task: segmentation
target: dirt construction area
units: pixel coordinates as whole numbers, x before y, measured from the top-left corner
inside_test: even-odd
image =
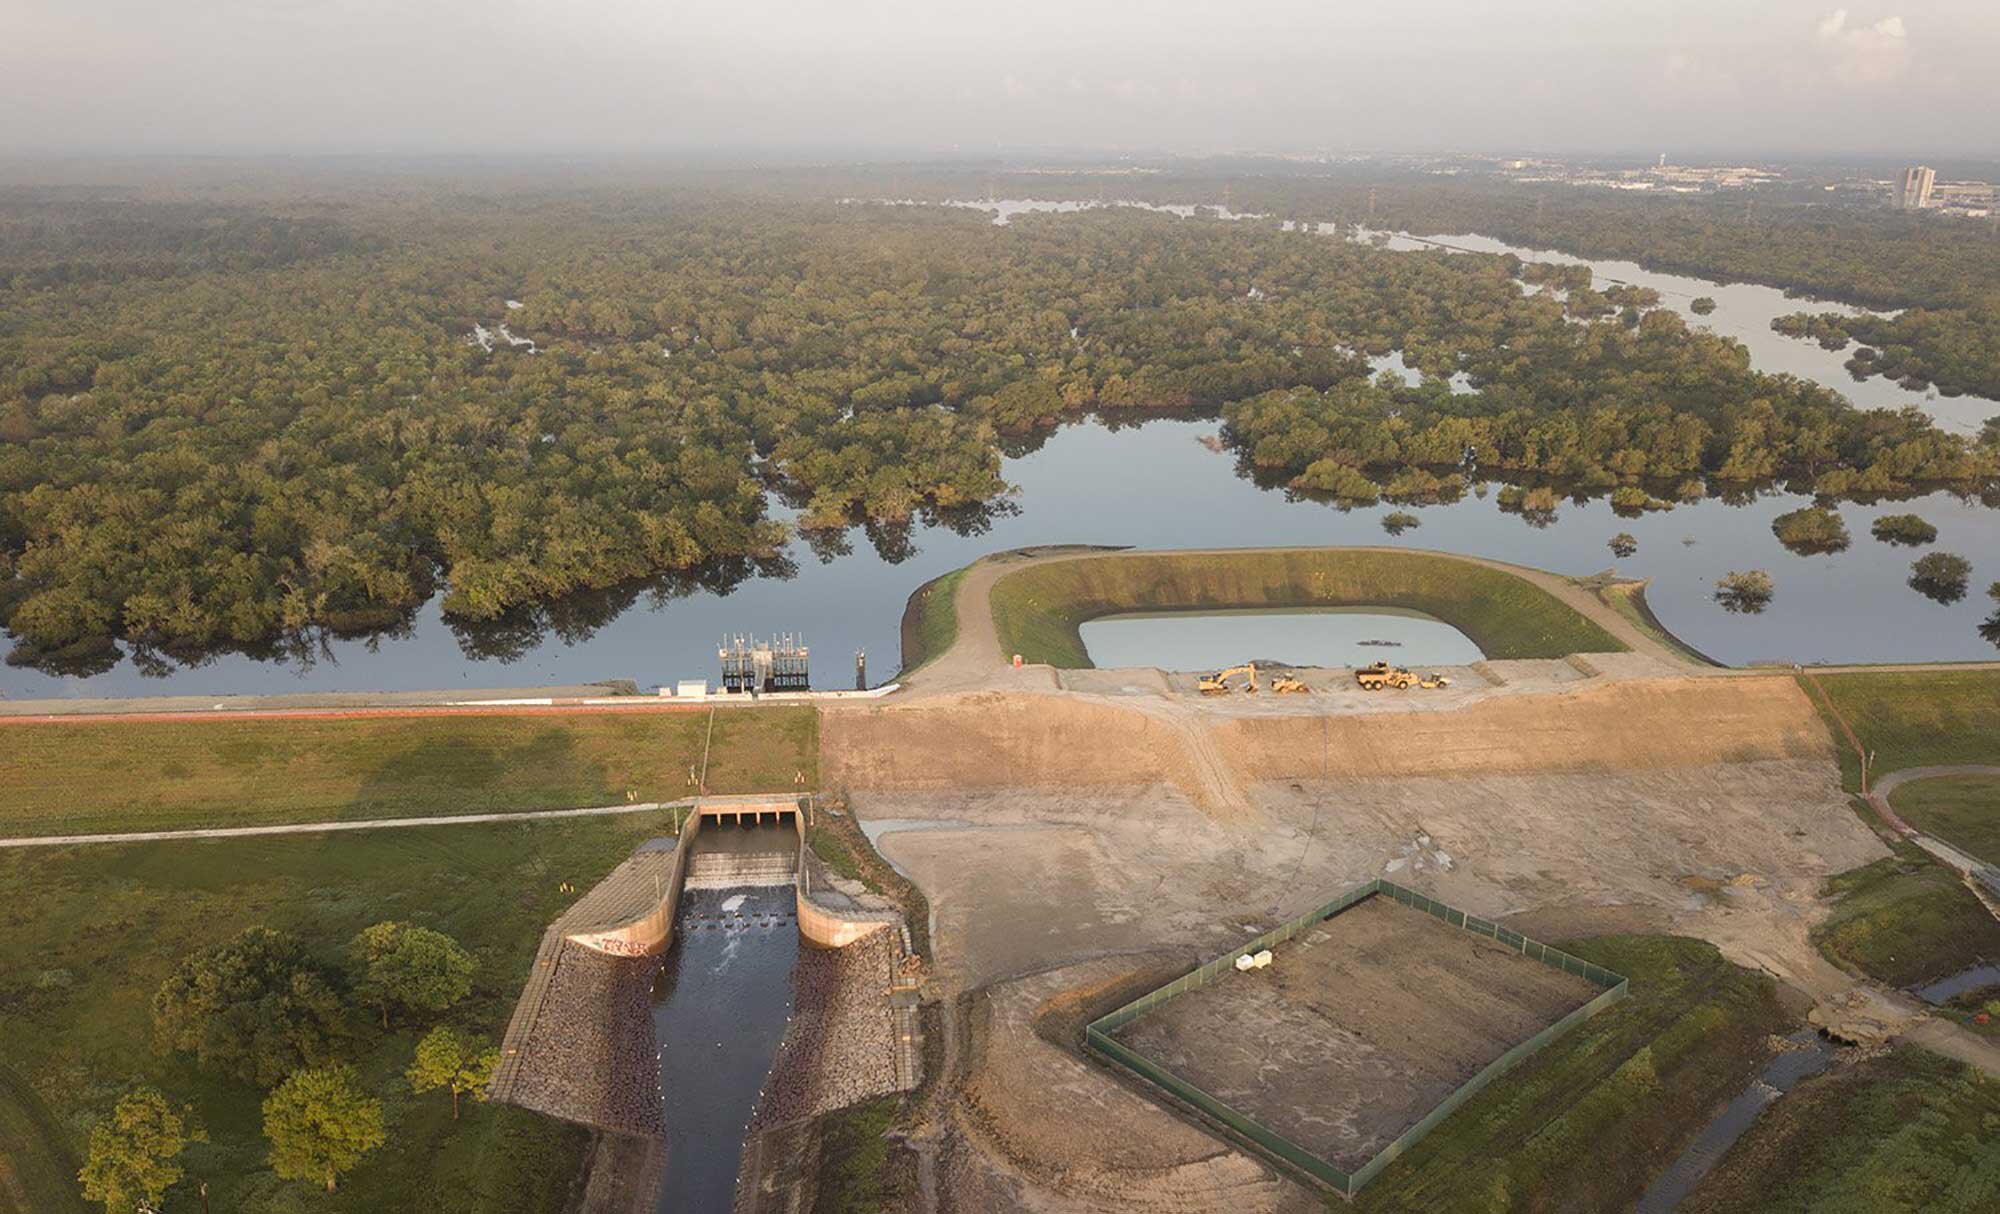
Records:
[[[1277,946],[1270,966],[1225,976],[1163,1003],[1115,1033],[1121,1043],[1345,1172],[1356,1170],[1496,1058],[1601,993],[1594,984],[1380,896],[1365,900]]]
[[[998,689],[824,713],[821,767],[885,856],[926,892],[932,912],[935,992],[945,1004],[940,1081],[917,1142],[933,1154],[940,1210],[1285,1211],[1322,1208],[1304,1186],[1196,1128],[1079,1051],[1081,1029],[1050,1031],[1050,1012],[1088,991],[1102,992],[1095,1016],[1320,902],[1327,893],[1382,876],[1546,940],[1616,931],[1671,931],[1714,941],[1732,961],[1766,971],[1818,1001],[1854,985],[1820,956],[1808,933],[1825,916],[1824,879],[1888,854],[1846,804],[1829,737],[1800,689],[1787,678],[1592,677],[1559,686],[1490,688],[1451,709],[1439,704],[1258,718],[1164,697]],[[1480,1064],[1536,1030],[1543,1004],[1493,1008],[1440,1024],[1403,1014],[1412,1038],[1356,1035],[1328,1062],[1394,1079],[1365,1110],[1332,1092],[1294,1128],[1347,1150],[1390,1137]],[[1330,973],[1327,995],[1346,1016],[1354,974]],[[1450,1029],[1467,1034],[1463,1058],[1423,1044]]]
[[[821,715],[821,781],[930,903],[938,1076],[908,1138],[939,1211],[1280,1213],[1324,1209],[1324,1195],[1223,1141],[1159,1101],[1152,1089],[1081,1052],[1084,1024],[1354,885],[1382,877],[1551,943],[1610,932],[1668,932],[1708,939],[1735,963],[1765,971],[1815,1002],[1841,999],[1856,983],[1821,956],[1809,933],[1828,913],[1825,879],[1890,854],[1847,803],[1831,738],[1810,698],[1788,674],[1700,670],[1651,651],[1479,664],[1442,691],[1372,693],[1320,672],[1306,695],[1195,696],[1158,671],[1082,671],[1011,665],[995,644],[980,564],[959,587],[957,644],[888,701],[827,707]],[[1132,1026],[1135,1046],[1343,1166],[1365,1159],[1491,1060],[1591,997],[1595,988],[1401,908],[1362,907],[1248,981],[1266,1000],[1246,1010],[1186,995]]]

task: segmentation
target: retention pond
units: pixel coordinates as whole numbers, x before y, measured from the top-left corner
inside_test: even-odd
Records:
[[[1381,659],[1403,666],[1468,665],[1484,657],[1470,638],[1449,624],[1419,612],[1379,607],[1296,610],[1258,610],[1119,614],[1084,622],[1079,631],[1093,663],[1100,667],[1150,666],[1172,671],[1218,670],[1247,660],[1322,667],[1362,666]]]

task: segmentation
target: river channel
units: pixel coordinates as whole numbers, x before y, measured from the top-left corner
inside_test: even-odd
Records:
[[[896,671],[900,616],[907,596],[923,582],[1000,548],[1067,542],[1146,547],[1383,544],[1474,554],[1580,576],[1607,569],[1653,580],[1647,596],[1660,621],[1691,645],[1724,663],[1953,661],[2000,658],[1980,627],[1997,608],[1981,591],[2000,576],[2000,511],[1941,492],[1902,502],[1839,507],[1854,542],[1844,553],[1801,557],[1782,548],[1770,531],[1772,519],[1809,501],[1777,490],[1734,501],[1715,499],[1633,518],[1618,517],[1605,500],[1563,504],[1542,526],[1496,508],[1489,494],[1442,506],[1345,509],[1256,486],[1218,446],[1219,420],[1198,418],[1088,419],[1062,428],[1033,451],[1005,459],[1002,475],[1019,490],[984,529],[966,533],[925,525],[874,542],[860,528],[849,532],[845,553],[792,542],[786,567],[711,588],[648,589],[589,598],[516,627],[503,644],[454,632],[432,601],[403,632],[329,643],[309,657],[277,660],[227,653],[155,678],[127,660],[99,676],[63,677],[15,667],[0,668],[0,694],[7,698],[469,688],[632,679],[644,689],[683,678],[716,678],[716,646],[726,632],[800,632],[812,648],[815,686],[851,687],[855,652],[866,649],[872,683]],[[1615,279],[1654,287],[1678,309],[1702,293],[1718,301],[1714,315],[1690,319],[1745,342],[1755,366],[1816,379],[1868,408],[1916,405],[1961,432],[2000,412],[2000,402],[1910,392],[1884,379],[1854,383],[1838,354],[1769,332],[1770,316],[1815,306],[1768,288],[1648,272],[1628,262],[1592,262],[1601,284]],[[1955,552],[1974,561],[1970,594],[1952,604],[1932,601],[1906,585],[1913,557],[1935,550]],[[1730,614],[1712,599],[1715,580],[1730,571],[1756,568],[1773,575],[1775,599],[1761,615]],[[1874,517],[1914,511],[1939,528],[1936,546],[1915,550],[1878,543],[1868,533]],[[1544,260],[1579,260],[1459,235],[1435,243]],[[1398,509],[1417,515],[1421,525],[1393,538],[1382,527],[1383,516]],[[1635,555],[1617,560],[1605,545],[1620,531],[1639,540]],[[1397,247],[1424,247],[1410,237],[1392,237]]]

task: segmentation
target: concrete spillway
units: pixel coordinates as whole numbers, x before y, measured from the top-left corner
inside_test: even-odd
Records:
[[[654,1208],[662,1214],[730,1209],[748,1125],[790,1021],[794,1003],[793,976],[800,948],[793,888],[796,836],[789,827],[768,826],[746,829],[710,828],[695,852],[674,925],[674,940],[656,986],[652,1015],[666,1147],[664,1178]]]
[[[894,909],[861,905],[834,891],[818,891],[805,829],[811,801],[791,798],[704,798],[674,820],[679,835],[648,841],[549,927],[510,1024],[489,1097],[601,1129],[590,1178],[633,1198],[652,1194],[656,1211],[729,1210],[747,1137],[756,1130],[817,1115],[871,1094],[915,1087],[918,1068],[913,1004],[891,1005],[888,994],[900,984],[913,994],[906,930]]]

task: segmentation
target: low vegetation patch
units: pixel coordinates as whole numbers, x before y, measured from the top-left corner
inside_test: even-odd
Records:
[[[1361,1211],[1482,1212],[1503,1209],[1585,1212],[1631,1208],[1651,1177],[1682,1151],[1715,1107],[1735,1094],[1766,1060],[1766,1038],[1789,1024],[1769,978],[1729,964],[1706,942],[1674,937],[1610,937],[1562,944],[1565,950],[1630,977],[1630,996],[1571,1030],[1466,1103],[1378,1177],[1352,1204]]]
[[[1814,940],[1829,957],[1846,968],[1894,986],[1910,987],[1952,974],[1984,960],[2000,956],[2000,924],[1955,874],[1912,845],[1899,844],[1895,855],[1829,879],[1825,893],[1836,901],[1832,913],[1814,931]]]
[[[802,772],[810,786],[816,776],[817,716],[810,708],[717,708],[711,740],[708,712],[279,719],[232,721],[0,723],[0,834],[56,834],[551,809],[677,798],[691,794],[687,772],[700,769],[707,749],[707,785],[716,794],[791,789]]]
[[[1850,538],[1843,522],[1836,512],[1822,507],[1812,506],[1780,515],[1773,521],[1772,530],[1783,545],[1792,552],[1805,555],[1841,552],[1849,546]]]
[[[1854,731],[1862,746],[1874,754],[1870,773],[1876,777],[1906,767],[1948,764],[2000,764],[2000,670],[1865,672],[1818,675],[1807,682],[1822,688],[1841,718]],[[1847,744],[1838,721],[1830,718],[1826,721],[1835,738],[1848,790],[1859,790],[1859,758]]]
[[[890,1207],[902,1188],[894,1164],[892,1145],[884,1135],[894,1123],[901,1099],[897,1094],[881,1096],[826,1116],[822,1124],[821,1162],[812,1214],[873,1214]]]
[[[1403,511],[1394,511],[1385,515],[1382,520],[1383,530],[1393,536],[1398,536],[1411,529],[1421,527],[1421,520],[1417,515]]]
[[[1875,539],[1883,542],[1908,546],[1921,546],[1935,541],[1939,534],[1935,526],[1915,514],[1884,515],[1875,520],[1871,527],[1871,533]]]
[[[1759,614],[1769,605],[1774,593],[1773,580],[1767,572],[1760,570],[1731,571],[1717,581],[1714,599],[1731,613]]]
[[[1489,658],[1557,658],[1571,653],[1623,651],[1628,647],[1593,622],[1532,583],[1512,573],[1441,555],[1367,550],[1301,549],[1204,554],[1148,553],[1062,560],[1031,566],[998,579],[990,600],[1003,651],[1068,669],[1092,666],[1078,629],[1087,619],[1122,612],[1325,606],[1395,606],[1427,613],[1463,631]]]
[[[2000,779],[1985,777],[1942,777],[1911,782],[1897,789],[1892,798],[1892,806],[1902,818],[1926,833],[1936,836],[1989,863],[2000,866]]]
[[[901,669],[898,677],[905,677],[948,650],[957,638],[957,592],[970,566],[947,573],[920,586],[908,599],[901,622]]]
[[[251,1213],[423,1210],[435,1214],[555,1214],[563,1208],[587,1140],[585,1132],[512,1107],[463,1100],[458,1120],[447,1090],[418,1091],[410,1076],[421,1040],[441,1025],[486,1043],[500,1038],[544,927],[574,898],[562,888],[589,889],[642,839],[671,830],[665,817],[553,823],[527,822],[343,834],[0,852],[0,1066],[0,1125],[10,1125],[7,1076],[42,1108],[64,1165],[26,1172],[31,1211],[71,1211],[77,1207],[79,1167],[96,1126],[137,1086],[157,1089],[176,1110],[186,1106],[211,1138],[180,1157],[187,1177],[167,1198],[168,1211],[199,1210],[191,1186],[207,1181],[213,1210]],[[311,1045],[310,1066],[352,1067],[354,1088],[382,1107],[384,1139],[341,1172],[336,1193],[323,1193],[324,1180],[284,1180],[271,1168],[262,1081],[227,1060],[162,1049],[152,1007],[156,991],[188,961],[229,947],[253,927],[283,934],[285,966],[328,976],[327,1033],[289,1037],[275,1047]],[[367,929],[390,920],[450,936],[476,963],[467,992],[441,1012],[422,999],[398,997],[386,1032],[378,1009],[360,989],[352,943]],[[18,1154],[12,1133],[0,1140],[10,1161]]]
[[[1808,1081],[1764,1113],[1680,1210],[1690,1214],[1831,1214],[1842,1212],[1923,1211],[1927,1214],[1973,1214],[2000,1208],[2000,1153],[1992,1145],[2000,1117],[2000,1086],[1962,1064],[1908,1045]]]

